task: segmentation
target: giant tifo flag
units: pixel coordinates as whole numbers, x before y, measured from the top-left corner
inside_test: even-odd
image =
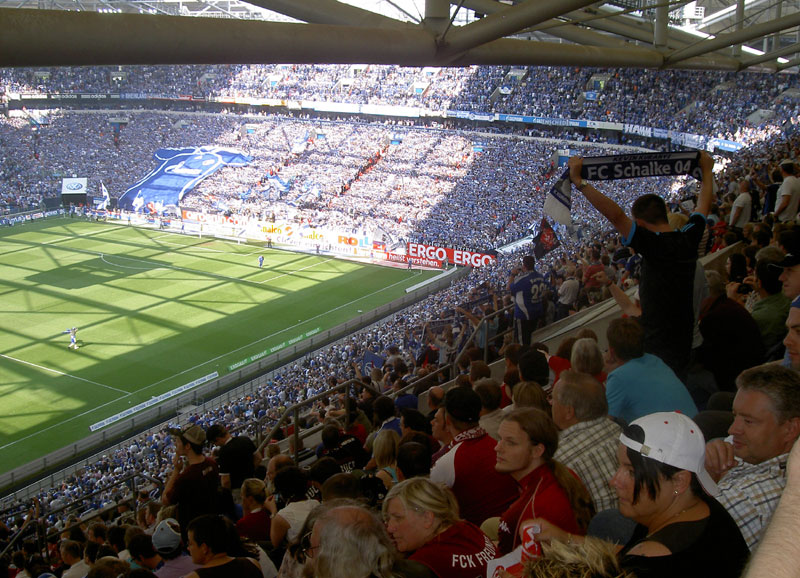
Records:
[[[161,164],[141,180],[129,188],[119,200],[120,209],[136,211],[147,205],[178,206],[180,200],[203,180],[225,166],[239,167],[248,165],[252,158],[238,151],[215,146],[204,146],[200,147],[172,148],[158,149],[153,156]]]

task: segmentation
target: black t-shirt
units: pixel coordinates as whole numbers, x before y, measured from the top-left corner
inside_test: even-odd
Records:
[[[645,351],[658,356],[680,376],[688,361],[691,349],[694,324],[693,291],[698,252],[698,246],[706,226],[706,219],[701,213],[694,213],[682,230],[664,233],[656,233],[634,224],[628,237],[624,242],[642,256],[640,286],[639,292],[642,310],[641,320],[645,334]]]
[[[223,565],[207,568],[199,568],[195,570],[200,578],[229,578],[233,577],[242,578],[262,578],[263,576],[259,566],[255,564],[248,558],[236,558]]]
[[[231,489],[239,489],[245,479],[253,477],[255,469],[254,458],[253,456],[257,449],[254,443],[249,437],[245,436],[232,437],[230,441],[220,448],[217,461],[220,473],[226,473],[230,475],[231,483]]]
[[[363,448],[360,442],[354,436],[343,434],[337,447],[331,450],[323,450],[321,457],[329,456],[335,459],[342,472],[349,473],[356,469],[360,469],[364,467],[369,460],[370,456]]]
[[[632,572],[639,578],[709,578],[739,578],[749,557],[749,549],[735,522],[725,508],[714,499],[704,495],[702,499],[709,505],[710,515],[706,519],[690,522],[679,522],[669,525],[648,537],[646,527],[641,525],[637,526],[631,539],[619,555],[622,567]],[[671,551],[672,555],[649,557],[630,555],[626,553],[637,544],[644,541],[653,541],[661,543]]]
[[[775,203],[776,203],[777,192],[780,187],[780,183],[771,183],[766,187],[765,192],[763,214],[767,215],[766,214],[774,211],[776,207]]]

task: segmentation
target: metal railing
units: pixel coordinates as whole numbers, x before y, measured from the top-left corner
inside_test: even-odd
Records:
[[[504,338],[509,333],[513,334],[513,322],[510,327],[503,331],[494,335],[490,335],[488,324],[491,319],[499,318],[510,311],[513,311],[514,305],[509,305],[490,314],[483,317],[475,327],[471,335],[464,344],[456,358],[459,359],[468,348],[470,344],[474,344],[475,340],[482,330],[484,332],[483,361],[489,363],[489,350],[490,344],[500,338]]]
[[[56,516],[65,512],[72,512],[77,519],[74,523],[65,525],[59,528],[52,527],[49,532],[44,524],[40,523],[38,500],[35,504],[35,507],[28,511],[28,516],[23,525],[14,535],[4,550],[0,554],[0,558],[14,546],[21,539],[34,535],[40,550],[48,551],[41,547],[50,539],[103,515],[109,510],[127,504],[132,501],[134,506],[138,494],[137,489],[137,481],[141,479],[148,482],[148,487],[155,486],[162,492],[164,484],[161,480],[141,473],[132,473],[80,497],[57,508],[47,512],[47,516]],[[114,501],[99,509],[86,512],[82,514],[77,513],[85,504],[87,500],[105,492],[117,490],[124,485],[130,489],[130,495],[126,500]],[[34,532],[28,532],[30,524],[34,524]],[[4,511],[9,513],[9,508]]]

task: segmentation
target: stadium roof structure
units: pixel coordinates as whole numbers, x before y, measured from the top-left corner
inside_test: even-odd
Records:
[[[598,3],[590,0],[365,0],[252,0],[248,3],[232,0],[0,0],[0,66],[21,66],[127,64],[306,63],[391,64],[416,66],[515,65],[552,65],[704,69],[736,71],[754,67],[777,72],[793,68],[800,63],[800,9],[798,0],[737,0],[733,3],[717,0],[616,0]]]

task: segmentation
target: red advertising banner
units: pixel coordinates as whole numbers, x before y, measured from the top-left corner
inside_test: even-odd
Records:
[[[408,244],[408,256],[413,259],[415,258],[434,259],[440,261],[446,260],[451,264],[465,266],[478,267],[489,264],[497,259],[494,256],[486,254],[463,250],[457,250],[449,248],[444,248],[416,243],[412,242]]]

